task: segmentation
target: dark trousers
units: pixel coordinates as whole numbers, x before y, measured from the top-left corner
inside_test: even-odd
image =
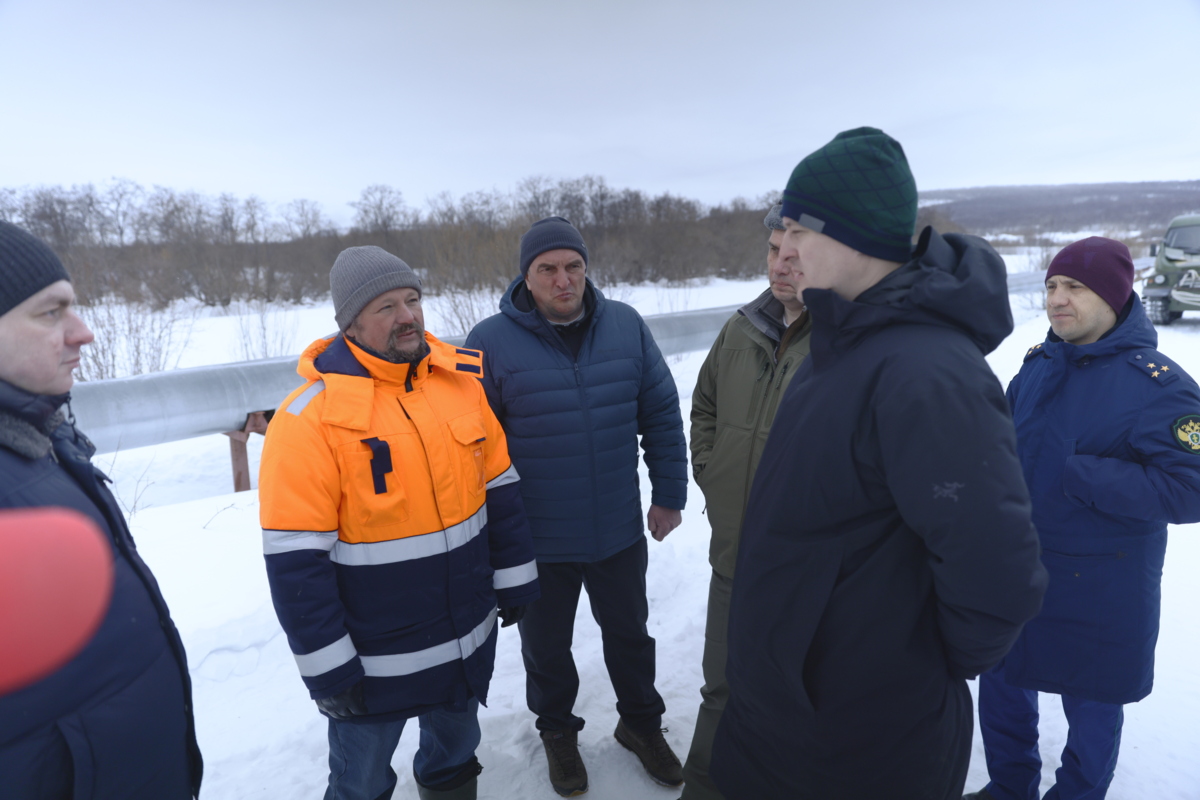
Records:
[[[571,650],[575,617],[581,587],[586,587],[593,616],[601,630],[604,659],[617,699],[616,710],[627,726],[640,734],[660,727],[665,704],[655,688],[655,641],[647,631],[648,605],[646,594],[647,544],[644,536],[635,544],[600,562],[537,563],[541,598],[530,605],[519,626],[527,678],[527,700],[530,710],[537,715],[536,727],[542,731],[581,730],[585,721],[572,713],[580,682]]]
[[[1001,665],[979,677],[979,720],[990,780],[985,789],[997,800],[1038,800],[1042,766],[1038,746],[1038,692],[1008,685]],[[1056,783],[1042,800],[1102,800],[1114,776],[1123,721],[1122,705],[1103,703],[1062,695],[1061,699],[1069,728],[1061,765],[1056,772]]]
[[[702,670],[705,683],[701,690],[702,702],[699,708],[691,746],[683,770],[685,784],[680,800],[722,800],[722,795],[709,776],[713,738],[729,697],[729,687],[725,674],[728,651],[727,641],[729,612],[733,580],[713,571],[710,582],[704,647],[702,659]]]

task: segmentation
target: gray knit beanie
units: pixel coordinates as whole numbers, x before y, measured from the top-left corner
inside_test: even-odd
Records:
[[[23,229],[8,222],[0,221],[0,317],[43,289],[61,280],[71,280],[57,255],[42,241]]]
[[[412,288],[421,293],[421,280],[404,261],[377,246],[360,246],[345,249],[338,256],[330,272],[331,294],[335,308],[335,318],[340,330],[344,332],[367,304],[382,293],[399,288]]]
[[[782,203],[773,206],[764,219],[764,226],[771,230],[776,230],[781,231],[786,229],[782,219]]]

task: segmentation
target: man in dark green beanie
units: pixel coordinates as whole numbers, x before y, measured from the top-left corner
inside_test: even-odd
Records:
[[[710,776],[728,800],[784,796],[795,800],[958,799],[966,779],[973,720],[967,681],[1000,661],[1026,621],[1038,612],[1046,583],[1007,401],[984,357],[1013,330],[1003,261],[982,239],[925,229],[913,249],[917,191],[901,145],[878,129],[862,128],[840,134],[796,166],[783,196],[784,233],[779,256],[795,274],[812,322],[811,351],[781,400],[747,503],[730,609],[727,676],[731,694],[714,742]]]

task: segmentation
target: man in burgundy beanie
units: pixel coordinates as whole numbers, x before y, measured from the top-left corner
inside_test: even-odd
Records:
[[[1200,388],[1179,366],[1156,350],[1157,335],[1132,287],[1134,268],[1125,244],[1094,236],[1069,245],[1052,262],[1046,274],[1046,309],[1052,327],[1045,341],[1032,347],[1006,392],[1017,434],[1017,447],[1050,580],[1040,615],[1027,623],[1003,662],[979,678],[979,718],[990,782],[970,800],[1037,800],[1043,776],[1038,744],[1038,691],[1059,695],[1069,727],[1064,753],[1045,800],[1101,800],[1115,775],[1125,705],[1151,693],[1168,525],[1200,520]],[[1143,787],[1125,785],[1124,794],[1141,796]]]
[[[1074,279],[1083,284],[1107,303],[1113,310],[1115,314],[1120,315],[1131,294],[1134,277],[1134,268],[1130,252],[1124,243],[1103,237],[1093,236],[1068,245],[1052,261],[1047,272],[1047,279],[1056,275],[1063,275]]]

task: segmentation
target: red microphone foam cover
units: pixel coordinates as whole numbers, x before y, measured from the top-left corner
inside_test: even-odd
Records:
[[[60,508],[38,508],[0,512],[0,694],[11,692],[46,677],[81,651],[100,626],[110,603],[113,585],[113,561],[110,543],[91,520],[77,512]]]

